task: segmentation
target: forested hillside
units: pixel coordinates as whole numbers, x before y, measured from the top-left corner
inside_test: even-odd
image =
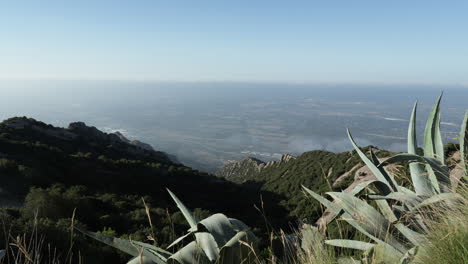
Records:
[[[319,203],[303,195],[302,184],[319,193],[344,190],[349,186],[372,176],[355,151],[336,153],[319,150],[307,152],[297,157],[285,154],[280,161],[267,163],[251,158],[229,164],[214,175],[195,170],[173,161],[165,153],[154,150],[142,142],[129,141],[120,134],[106,134],[81,122],[73,123],[67,128],[59,128],[25,117],[8,119],[0,124],[0,175],[2,184],[0,194],[2,203],[1,218],[4,232],[3,247],[7,241],[21,234],[40,234],[52,248],[56,248],[59,259],[66,259],[66,252],[80,252],[88,264],[126,260],[125,256],[106,246],[85,239],[83,235],[74,233],[73,244],[70,240],[70,220],[73,216],[74,225],[81,228],[141,241],[151,239],[154,244],[164,247],[187,230],[188,226],[165,189],[171,189],[190,208],[196,208],[193,213],[200,219],[217,211],[244,221],[260,239],[260,245],[269,245],[268,232],[282,229],[288,232],[305,223],[314,224],[324,213]],[[394,166],[396,180],[403,186],[408,182],[406,166]],[[365,153],[372,149],[382,160],[393,154],[370,146],[362,149]],[[458,145],[447,145],[445,151],[451,158]],[[332,226],[329,232],[333,234],[337,232]],[[148,220],[148,212],[151,218],[151,225]],[[78,251],[70,250],[71,245]],[[453,160],[452,165],[460,161]]]
[[[196,214],[206,215],[208,211],[223,212],[241,218],[246,218],[251,226],[261,226],[263,220],[253,206],[260,196],[241,186],[173,162],[164,153],[145,149],[122,140],[118,135],[104,133],[92,127],[79,123],[71,124],[68,129],[57,128],[32,119],[22,118],[13,118],[0,123],[0,167],[1,187],[0,192],[3,209],[1,215],[5,230],[12,228],[10,235],[17,235],[30,230],[33,219],[37,216],[41,234],[47,235],[47,242],[57,247],[59,252],[66,252],[69,246],[68,239],[69,228],[67,223],[76,209],[75,218],[78,223],[91,230],[107,230],[120,236],[131,236],[135,239],[145,240],[150,229],[142,198],[151,209],[151,217],[155,228],[154,233],[159,244],[166,245],[186,229],[185,223],[172,200],[167,194],[166,188],[171,189],[192,208],[204,208],[195,210]],[[86,254],[86,256],[116,258],[116,254],[112,253],[108,256],[104,254]],[[93,249],[85,243],[79,247],[82,252]],[[8,233],[1,243],[8,240]],[[103,247],[98,244],[98,249]]]

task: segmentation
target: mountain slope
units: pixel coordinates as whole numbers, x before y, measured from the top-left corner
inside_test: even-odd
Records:
[[[153,224],[158,227],[153,232],[161,245],[166,245],[176,237],[186,231],[187,227],[177,208],[167,193],[166,188],[172,189],[189,208],[204,208],[195,210],[196,215],[205,215],[209,212],[219,212],[241,219],[246,219],[249,225],[262,227],[263,220],[253,205],[258,204],[259,196],[250,189],[173,162],[165,153],[149,149],[123,140],[117,135],[104,133],[83,123],[73,123],[67,128],[58,128],[29,118],[13,118],[0,123],[0,197],[1,205],[10,209],[0,209],[0,219],[7,226],[11,224],[19,234],[30,229],[30,224],[37,215],[41,223],[48,223],[40,230],[45,234],[49,234],[48,242],[67,250],[67,225],[63,224],[73,213],[76,207],[76,222],[91,230],[101,230],[106,227],[115,231],[119,235],[130,236],[140,240],[146,240],[146,236],[151,233],[141,198],[150,206]],[[95,250],[84,243],[82,251]],[[90,261],[86,263],[102,263],[102,259]],[[0,248],[5,242],[0,241]],[[95,256],[103,254],[88,254]]]
[[[358,175],[355,175],[356,172],[364,174],[369,173],[360,169],[364,166],[355,151],[349,152],[336,153],[320,150],[317,150],[304,153],[296,158],[289,155],[284,155],[280,161],[267,163],[251,158],[247,158],[240,161],[231,163],[227,165],[222,169],[215,173],[218,177],[222,177],[235,182],[253,185],[256,185],[259,192],[275,193],[283,197],[279,204],[285,208],[293,219],[307,219],[314,222],[321,214],[321,209],[319,204],[306,198],[301,189],[301,185],[307,186],[317,192],[322,193],[333,190],[340,190],[344,189],[355,180]],[[374,149],[379,157],[387,157],[391,155],[389,151]],[[265,204],[270,201],[264,200]],[[370,146],[363,149],[368,150]]]

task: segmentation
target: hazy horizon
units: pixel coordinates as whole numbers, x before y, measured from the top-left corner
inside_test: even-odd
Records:
[[[159,150],[175,155],[185,164],[198,169],[212,171],[229,161],[251,156],[267,161],[280,159],[281,154],[290,153],[297,155],[303,152],[320,149],[337,152],[351,150],[351,146],[346,136],[345,128],[350,128],[360,146],[371,145],[395,151],[404,151],[408,121],[413,103],[419,99],[418,130],[422,134],[425,119],[437,96],[444,90],[442,105],[442,130],[445,142],[452,140],[456,135],[465,112],[468,89],[446,86],[339,85],[229,82],[197,82],[193,83],[74,81],[10,82],[0,81],[0,119],[16,116],[27,116],[53,125],[65,127],[72,122],[81,121],[107,132],[119,131],[128,137],[149,143]]]

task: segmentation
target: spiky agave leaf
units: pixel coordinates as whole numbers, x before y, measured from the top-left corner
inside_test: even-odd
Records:
[[[196,226],[198,221],[196,219],[192,214],[190,210],[179,200],[177,196],[168,189],[167,190],[174,201],[189,224],[191,228],[195,227]]]
[[[425,237],[421,234],[411,229],[398,221],[398,218],[387,202],[387,200],[396,200],[401,202],[406,205],[411,204],[411,206],[406,206],[411,209],[422,200],[417,195],[413,193],[395,192],[385,196],[374,195],[372,190],[368,191],[371,193],[368,197],[375,200],[377,206],[381,212],[386,218],[393,226],[397,230],[410,242],[415,245],[419,245],[425,241]],[[416,221],[421,226],[415,226],[420,228],[418,230],[424,230],[424,225],[417,218]]]
[[[250,263],[249,259],[253,259],[255,255],[257,239],[252,232],[246,231],[240,231],[234,236],[221,248],[220,253],[220,263],[227,264]],[[248,244],[249,246],[245,245]]]
[[[237,232],[246,231],[250,231],[250,229],[246,224],[239,220],[234,218],[229,218],[229,222],[231,223],[233,229]]]
[[[225,215],[221,214],[216,214],[204,219],[197,224],[198,231],[204,230],[206,232],[195,233],[197,243],[203,250],[209,259],[213,261],[220,257],[220,247],[226,244],[230,239],[236,235],[236,233],[233,228],[229,220]]]
[[[377,167],[360,149],[355,142],[349,130],[350,129],[347,129],[347,133],[350,140],[354,148],[360,157],[361,159],[368,167],[377,179],[382,182],[388,187],[385,189],[380,190],[382,193],[387,194],[391,192],[398,191],[397,186],[397,185],[394,179],[387,174],[387,175],[382,174],[382,172]]]
[[[204,252],[209,260],[213,261],[219,258],[219,252],[220,250],[214,238],[210,233],[206,232],[196,232],[195,235],[197,243],[197,246],[201,248]],[[197,221],[188,208],[179,200],[177,196],[168,189],[167,190],[173,199],[184,216],[192,229],[197,228]]]
[[[209,261],[215,261],[220,258],[221,250],[227,243],[237,236],[239,232],[245,232],[247,236],[253,241],[255,237],[245,224],[238,220],[228,218],[223,214],[214,214],[198,222],[195,219],[188,208],[179,200],[175,194],[168,190],[168,191],[186,218],[190,225],[189,233],[181,237],[172,243],[170,247],[180,242],[192,234],[195,234],[196,246],[202,250]],[[223,255],[227,251],[233,250],[227,246],[224,250]]]
[[[345,210],[345,213],[342,214],[342,220],[347,222],[357,230],[375,241],[379,243],[385,243],[384,241],[373,234],[372,235],[373,231],[368,232],[369,228],[365,228],[360,225],[362,221],[358,221],[354,219],[354,217]],[[307,188],[302,186],[304,190],[323,205],[333,213],[335,214],[335,218],[342,210],[342,206],[338,203],[339,199],[332,202],[328,200]],[[406,251],[402,245],[397,245],[402,252]],[[352,195],[349,196],[353,197]]]
[[[316,193],[304,186],[302,186],[305,191],[315,199],[318,201],[333,213],[337,215],[341,212],[342,208],[325,198]]]
[[[253,241],[254,236],[255,237],[248,226],[240,220],[232,218],[228,218],[222,214],[215,214],[199,222],[194,228],[190,228],[188,233],[182,236],[175,240],[172,244],[167,247],[170,248],[184,240],[190,236],[194,235],[196,231],[197,232],[204,231],[208,231],[213,234],[216,233],[215,239],[219,245],[223,245],[228,243],[225,241],[231,240],[233,236],[240,232],[247,232],[250,239]]]
[[[192,241],[192,242],[185,246],[170,257],[167,261],[168,264],[208,264],[212,263],[207,257],[202,249],[199,247],[195,241]]]
[[[376,244],[369,243],[355,240],[341,239],[334,239],[332,240],[326,240],[325,243],[332,246],[346,248],[359,250],[366,251],[370,249],[376,245]]]
[[[377,243],[376,245],[364,253],[364,258],[362,262],[365,263],[397,263],[403,256],[404,255],[400,253],[395,251],[391,246],[390,248],[387,244],[381,243]]]
[[[139,257],[135,257],[128,262],[126,263],[129,264],[154,264],[155,262],[148,258],[144,256],[137,256]]]
[[[236,233],[229,219],[223,214],[218,213],[210,216],[204,219],[197,223],[196,229],[192,228],[188,231],[204,231],[209,233],[213,236],[215,240],[218,245],[223,245],[233,237]]]
[[[445,164],[444,150],[443,145],[440,129],[440,104],[442,97],[443,93],[441,93],[436,102],[428,118],[426,125],[424,139],[424,155],[428,157],[436,158],[443,164]]]
[[[429,195],[434,193],[433,185],[432,185],[424,166],[420,163],[409,163],[410,170],[410,174],[411,178],[416,194],[421,195]],[[411,154],[417,155],[417,148],[418,150],[416,131],[416,121],[417,101],[414,105],[410,120],[408,129],[407,148],[408,153]]]
[[[423,163],[427,164],[428,175],[431,183],[433,187],[437,192],[450,190],[450,175],[448,169],[445,165],[440,163],[438,159],[406,153],[402,153],[391,157],[383,162],[379,166],[385,166],[389,164],[401,162],[414,162]]]
[[[364,181],[356,185],[352,191],[349,193],[354,196],[360,193],[361,191],[365,189],[369,189],[369,186],[376,186],[377,189],[380,190],[383,188],[384,183],[378,180],[371,180],[367,181]]]
[[[309,189],[304,186],[302,186],[305,192],[310,195],[315,199],[318,201],[328,209],[330,214],[329,218],[329,222],[335,219],[340,213],[341,211],[342,213],[341,208],[337,207],[334,203],[324,198],[318,194]],[[353,196],[359,194],[362,190],[367,189],[371,185],[377,186],[377,189],[387,188],[385,183],[382,182],[378,180],[370,180],[368,181],[364,181],[355,186],[353,190],[349,193]]]
[[[379,167],[377,166],[381,163],[379,159],[375,153],[374,152],[372,148],[370,148],[371,160],[374,165],[378,167],[377,168],[381,174],[386,179],[390,179],[391,185],[394,186],[394,191],[399,191],[400,187],[396,181],[395,181],[393,176],[389,174],[385,167]],[[377,187],[378,189],[380,188],[378,187]]]
[[[395,200],[403,203],[404,204],[409,204],[413,207],[420,203],[423,199],[415,194],[400,192],[395,192],[389,194],[385,196],[381,195],[369,194],[367,197],[372,200]]]
[[[167,260],[172,254],[164,250],[148,244],[140,242],[132,241],[124,239],[117,238],[107,235],[99,233],[83,230],[76,228],[81,232],[86,235],[92,238],[124,252],[134,257],[144,256],[152,261],[157,264],[165,264]]]
[[[411,209],[411,211],[417,211],[424,207],[433,205],[439,203],[444,203],[448,205],[449,205],[453,202],[459,201],[463,200],[463,198],[460,194],[454,193],[442,193],[440,194],[434,195],[420,202],[418,205]]]
[[[385,199],[381,200],[377,200],[376,203],[379,208],[381,212],[386,218],[389,222],[393,223],[393,222],[397,221],[397,218],[388,203]],[[386,178],[391,178],[393,181],[393,178],[384,167],[377,166],[381,163],[379,159],[371,148],[370,151],[371,155],[371,159],[373,163],[385,177]],[[401,188],[394,180],[397,190],[401,190]],[[400,193],[400,191],[396,191],[398,192],[392,192],[386,196],[394,194],[399,193]],[[374,192],[373,190],[369,189],[369,193],[373,194]]]
[[[167,248],[168,249],[169,249],[178,244],[187,238],[192,235],[194,235],[194,232],[189,232],[184,235],[178,238],[170,244]]]
[[[196,242],[197,246],[201,248],[206,255],[206,256],[210,261],[214,261],[219,258],[220,249],[214,238],[210,233],[206,232],[197,232],[199,233],[195,233]]]
[[[372,239],[376,238],[381,242],[385,241],[400,252],[406,252],[406,247],[393,236],[390,231],[391,229],[391,225],[389,221],[374,208],[364,201],[346,193],[338,192],[328,192],[327,194],[334,198],[334,199],[343,210],[354,220],[352,226],[357,225],[366,231],[365,235],[370,234]],[[345,219],[349,223],[351,224],[349,220]]]
[[[345,221],[353,227],[358,231],[375,241],[377,244],[382,245],[394,254],[402,256],[404,254],[402,253],[406,251],[406,248],[401,248],[399,249],[395,248],[391,245],[387,244],[387,243],[368,232],[361,226],[361,222],[354,219],[351,215],[347,213],[343,213],[341,219]]]

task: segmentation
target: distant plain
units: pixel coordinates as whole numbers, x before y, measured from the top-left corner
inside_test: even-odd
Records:
[[[440,92],[444,91],[442,106],[442,126],[443,138],[447,143],[457,137],[468,99],[468,87],[449,86],[354,84],[303,84],[269,83],[203,82],[190,83],[158,82],[76,81],[0,81],[0,116],[1,120],[14,116],[27,116],[53,125],[66,126],[71,122],[82,121],[107,132],[119,131],[131,139],[137,139],[149,143],[156,149],[175,155],[180,162],[197,169],[212,172],[221,167],[227,162],[250,156],[266,161],[279,159],[283,153],[299,154],[309,150],[322,149],[336,152],[350,150],[351,146],[346,138],[345,128],[350,128],[360,146],[372,145],[394,151],[404,151],[407,125],[412,106],[416,99],[420,101],[418,127],[421,135],[426,116]]]

